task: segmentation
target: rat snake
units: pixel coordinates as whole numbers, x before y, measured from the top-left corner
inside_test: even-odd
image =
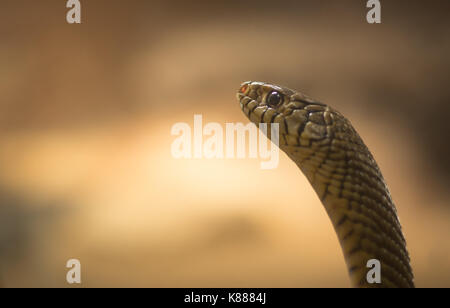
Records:
[[[308,179],[324,206],[333,224],[341,245],[348,269],[352,285],[356,287],[414,287],[412,271],[405,241],[392,198],[378,166],[369,150],[348,120],[336,110],[301,93],[287,88],[260,82],[245,82],[240,87],[237,97],[243,111],[254,124],[266,123],[278,123],[279,133],[279,146],[298,166]],[[369,283],[366,276],[369,270],[367,262],[372,259],[378,260],[381,267],[381,283]],[[267,134],[271,139],[270,128]]]

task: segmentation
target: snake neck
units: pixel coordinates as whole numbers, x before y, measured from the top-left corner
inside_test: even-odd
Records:
[[[319,142],[303,141],[308,146],[289,146],[285,145],[280,146],[298,166],[310,182],[323,204],[331,220],[341,245],[350,276],[351,283],[355,287],[414,287],[412,271],[405,241],[397,215],[396,209],[381,173],[370,152],[352,126],[346,121],[344,130],[351,130],[341,134],[335,128],[333,138],[326,138]],[[375,260],[380,262],[380,281],[369,283],[367,275],[371,268],[369,260]]]

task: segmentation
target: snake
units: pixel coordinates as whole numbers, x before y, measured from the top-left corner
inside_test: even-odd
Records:
[[[265,123],[267,137],[277,144],[282,151],[299,167],[313,188],[324,207],[332,223],[342,249],[349,275],[351,286],[358,288],[414,288],[414,278],[403,232],[390,192],[379,168],[372,154],[348,119],[335,109],[300,92],[281,86],[264,82],[248,81],[241,84],[237,93],[237,99],[243,112],[251,122],[260,127]],[[379,265],[380,279],[374,282],[368,278],[373,260]],[[266,128],[277,127],[277,135],[275,140],[272,130]]]

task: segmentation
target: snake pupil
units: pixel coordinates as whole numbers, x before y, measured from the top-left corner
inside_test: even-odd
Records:
[[[282,95],[278,92],[277,91],[273,91],[268,95],[266,100],[267,104],[273,107],[277,106],[282,100]]]

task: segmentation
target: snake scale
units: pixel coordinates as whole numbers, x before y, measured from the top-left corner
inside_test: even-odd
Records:
[[[324,206],[331,220],[341,245],[353,287],[414,287],[413,276],[405,240],[392,198],[378,166],[371,153],[349,121],[336,110],[301,93],[284,87],[262,82],[244,82],[237,93],[237,98],[243,111],[254,124],[266,123],[279,123],[279,146],[298,166],[311,184]],[[368,269],[367,262],[372,259],[378,259],[381,267],[381,283],[368,283],[367,278]],[[271,138],[269,129],[268,137]]]

